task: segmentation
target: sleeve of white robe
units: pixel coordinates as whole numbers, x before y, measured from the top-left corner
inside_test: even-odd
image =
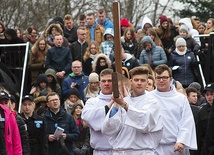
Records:
[[[185,96],[185,100],[182,111],[182,118],[179,123],[179,128],[180,126],[179,132],[177,138],[177,142],[179,142],[183,143],[186,147],[190,149],[195,150],[197,149],[196,135],[196,131],[195,126],[193,115],[188,101]]]
[[[83,109],[81,116],[84,121],[85,121],[87,125],[95,131],[100,131],[101,129],[102,124],[105,118],[105,105],[101,105],[101,106],[96,105],[96,104],[100,104],[101,103],[97,103],[95,98],[91,99],[89,99],[86,104],[84,108]]]

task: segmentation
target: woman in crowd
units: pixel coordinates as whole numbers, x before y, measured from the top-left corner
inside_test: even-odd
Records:
[[[92,71],[97,73],[99,75],[102,70],[106,68],[111,68],[111,61],[106,55],[101,53],[102,54],[100,54],[96,57],[92,66]]]
[[[1,21],[0,23],[0,40],[2,40],[6,37],[4,35],[5,27],[4,25]]]
[[[51,47],[46,43],[46,42],[44,38],[39,38],[36,42],[34,46],[32,47],[30,55],[29,63],[28,65],[31,72],[31,84],[33,84],[35,83],[37,78],[40,73],[44,73],[45,69],[45,59],[47,50]]]
[[[147,35],[151,37],[156,46],[160,46],[163,47],[163,45],[160,39],[157,34],[157,33],[154,28],[149,28],[147,31]]]
[[[132,56],[136,57],[138,55],[137,51],[138,53],[138,47],[136,39],[134,37],[135,32],[134,31],[132,28],[128,27],[127,27],[124,32],[124,34],[122,38],[121,36],[122,45],[124,49],[125,50],[129,51],[129,52]]]
[[[29,42],[30,43],[30,47],[32,47],[37,40],[38,38],[37,34],[37,30],[34,26],[30,26],[27,28],[28,29],[24,31],[24,33],[23,38],[25,42]]]
[[[102,53],[102,52],[99,47],[98,43],[95,41],[91,41],[93,42],[90,42],[83,57],[83,71],[85,75],[89,75],[92,71],[92,65],[94,61],[94,60],[97,56],[98,55],[101,53]]]

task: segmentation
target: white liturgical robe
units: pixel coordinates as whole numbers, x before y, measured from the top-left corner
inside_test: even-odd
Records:
[[[128,96],[123,99],[129,105],[127,111],[119,105],[118,111],[110,118],[110,110],[107,114],[102,128],[102,132],[109,136],[109,142],[113,148],[113,155],[144,155],[148,154],[153,155],[155,149],[158,145],[161,139],[162,135],[162,131],[163,127],[161,117],[157,103],[156,99],[147,92],[141,96],[135,97]]]
[[[175,87],[171,85],[172,89],[168,92],[161,92],[156,89],[150,93],[154,94],[158,102],[163,120],[163,136],[161,140],[160,144],[156,150],[159,155],[165,155],[163,154],[172,155],[178,154],[181,155],[189,155],[189,149],[194,150],[198,149],[197,148],[196,135],[195,125],[193,115],[188,101],[186,96],[176,91]],[[176,142],[180,142],[180,143],[184,144],[184,150],[182,153],[176,152],[175,154],[174,150],[174,146]]]

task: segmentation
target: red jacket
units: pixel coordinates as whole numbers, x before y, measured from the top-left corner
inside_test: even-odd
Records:
[[[20,138],[20,135],[17,123],[16,124],[16,120],[13,114],[8,107],[4,106],[5,105],[0,104],[0,109],[1,107],[4,111],[5,117],[5,133],[4,131],[5,142],[6,148],[8,155],[22,155],[22,146]]]

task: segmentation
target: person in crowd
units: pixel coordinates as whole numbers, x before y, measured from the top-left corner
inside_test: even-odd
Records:
[[[84,13],[81,13],[78,17],[78,26],[80,27],[84,27],[86,24],[86,17]]]
[[[46,155],[48,154],[48,146],[46,132],[46,123],[43,118],[34,113],[35,106],[34,99],[33,97],[29,95],[26,95],[22,97],[22,102],[21,107],[22,111],[21,115],[25,122],[27,126],[28,136],[29,134],[30,151],[30,155],[37,155],[41,154]]]
[[[206,102],[207,104],[200,109],[198,116],[198,121],[196,125],[197,129],[197,139],[198,149],[197,151],[198,155],[203,155],[207,154],[208,155],[208,152],[206,142],[208,141],[206,141],[209,136],[210,135],[206,135],[208,130],[207,131],[208,122],[214,99],[214,83],[211,83],[206,85],[204,91]]]
[[[101,43],[100,48],[102,52],[103,53],[107,55],[109,57],[114,47],[114,29],[110,28],[107,28],[105,31],[104,35],[104,39],[105,41]]]
[[[199,32],[199,35],[205,34],[206,26],[204,22],[200,22],[198,25],[197,31]],[[207,41],[205,37],[200,37],[201,47],[202,50],[206,49],[208,47],[205,45]]]
[[[74,153],[73,146],[73,142],[78,140],[79,135],[79,131],[77,127],[76,123],[73,117],[63,109],[64,108],[60,106],[60,100],[58,94],[54,92],[48,94],[46,98],[48,109],[45,113],[44,116],[45,120],[47,123],[47,129],[48,145],[48,154],[51,155],[60,155],[64,154],[73,155]],[[57,127],[64,129],[64,131],[59,137],[53,133],[56,131]]]
[[[128,71],[127,67],[122,67],[122,75],[128,79],[130,79],[130,78],[129,69]]]
[[[21,138],[20,139],[20,134],[19,130],[15,117],[11,111],[8,107],[2,104],[0,104],[0,127],[1,125],[0,132],[0,150],[0,154],[5,155],[21,155],[23,154]]]
[[[144,48],[144,49],[141,53],[140,55],[139,62],[141,65],[145,64],[149,64],[153,69],[157,66],[161,64],[166,64],[167,62],[167,58],[165,53],[162,47],[158,46],[156,46],[152,39],[150,38],[152,37],[146,36],[142,39],[142,44]]]
[[[0,94],[0,104],[7,106],[11,111],[14,115],[16,119],[16,123],[17,122],[20,135],[22,148],[23,155],[30,155],[30,149],[28,133],[26,128],[26,124],[21,116],[14,110],[13,105],[17,103],[14,103],[13,98],[14,100],[14,96],[11,95],[6,92],[2,91]]]
[[[85,75],[82,71],[82,63],[78,60],[76,60],[72,62],[72,69],[71,67],[72,73],[70,73],[68,77],[64,80],[62,88],[62,93],[63,97],[67,96],[69,91],[70,91],[70,89],[75,87],[79,91],[81,99],[81,100],[85,101],[84,98],[85,100],[84,94],[84,90],[88,84],[88,76]]]
[[[146,88],[146,90],[150,92],[151,91],[155,89],[156,88],[155,79],[151,74],[148,74],[148,82]]]
[[[149,74],[153,76],[154,78],[155,76],[155,72],[154,71],[149,64],[143,64],[142,67],[144,67],[148,69],[149,70]]]
[[[156,30],[157,33],[162,42],[165,53],[167,57],[167,60],[169,60],[170,55],[173,50],[172,47],[174,45],[174,41],[173,38],[178,35],[178,32],[176,31],[176,27],[172,25],[169,24],[168,19],[166,16],[162,15],[158,18],[160,19],[160,24]]]
[[[204,32],[206,34],[211,34],[209,33],[214,32],[214,18],[209,18],[207,21],[206,28]]]
[[[29,42],[30,43],[30,47],[31,49],[33,45],[34,45],[38,38],[37,29],[33,26],[29,26],[24,32],[23,36],[23,40],[26,42]]]
[[[112,76],[113,70],[111,69],[104,69],[100,74],[100,87],[101,91],[99,95],[97,97],[88,99],[86,102],[85,107],[83,108],[81,117],[86,123],[90,130],[91,137],[90,138],[90,144],[93,149],[94,149],[93,154],[94,155],[98,155],[102,154],[109,155],[111,154],[112,147],[109,143],[108,138],[101,131],[106,115],[114,102],[111,100],[112,94]]]
[[[5,33],[5,27],[3,23],[3,22],[0,21],[0,43],[2,39],[3,41],[5,38],[4,31]]]
[[[187,87],[192,87],[196,89],[197,91],[197,100],[196,105],[199,106],[204,106],[201,104],[206,103],[206,99],[205,98],[201,93],[201,85],[197,82],[193,82]]]
[[[63,47],[67,47],[69,44],[68,40],[64,37],[64,34],[63,29],[60,25],[59,23],[52,23],[54,24],[50,24],[45,30],[43,34],[43,36],[45,39],[48,45],[52,47],[56,46],[55,41],[54,41],[55,39],[56,34],[57,36],[60,35],[62,36],[62,45]]]
[[[58,82],[56,74],[56,71],[50,68],[45,71],[45,75],[47,76],[48,84],[52,91],[55,92],[61,97],[62,92],[60,84]]]
[[[124,49],[125,50],[129,51],[130,54],[134,57],[136,57],[138,55],[137,51],[138,53],[138,48],[137,41],[134,36],[135,33],[133,29],[129,27],[125,29],[124,34],[121,38],[122,45]]]
[[[163,119],[163,135],[159,145],[156,150],[156,153],[160,155],[165,154],[172,155],[176,154],[185,155],[189,155],[189,149],[196,150],[197,148],[196,133],[194,120],[190,106],[186,96],[176,91],[175,87],[172,84],[172,71],[167,65],[163,64],[156,67],[155,69],[156,89],[151,92],[155,97],[158,101]],[[170,109],[169,107],[170,104]]]
[[[69,41],[70,44],[76,41],[77,41],[78,37],[77,39],[77,28],[78,27],[74,26],[74,21],[71,15],[70,14],[66,14],[64,17],[64,34],[65,38]]]
[[[102,52],[99,47],[98,43],[95,41],[91,41],[93,42],[90,42],[83,57],[83,70],[84,74],[88,76],[92,71],[92,65],[96,57],[101,53],[102,53]]]
[[[184,88],[188,87],[194,80],[194,75],[193,68],[197,65],[197,61],[195,59],[194,53],[186,48],[186,41],[182,38],[178,38],[176,41],[176,48],[173,52],[170,57],[169,65],[172,69],[173,78],[181,83]]]
[[[192,35],[190,36],[199,35],[198,31],[194,28],[193,27],[194,23],[193,25],[192,22],[190,18],[182,18],[181,20],[180,18],[179,24],[180,26],[183,25],[187,26],[189,31],[188,33]],[[194,37],[194,38],[196,42],[196,44],[197,42],[200,47],[201,45],[201,43],[199,37]]]
[[[158,35],[157,34],[157,33],[154,28],[150,28],[148,29],[146,34],[151,37],[156,46],[161,46],[163,49],[163,45]]]
[[[30,55],[28,66],[31,72],[31,85],[35,84],[37,78],[39,74],[44,73],[45,69],[45,62],[46,54],[48,50],[50,47],[46,42],[44,38],[39,38],[35,43],[31,50]]]
[[[147,92],[145,91],[148,81],[148,71],[144,68],[140,67],[136,67],[130,70],[132,90],[131,94],[124,98],[120,92],[119,98],[112,97],[114,102],[113,106],[106,116],[102,127],[101,131],[108,136],[109,142],[113,149],[113,154],[124,154],[126,155],[131,154],[138,155],[155,154],[155,150],[159,144],[162,136],[163,127],[160,110],[159,109],[157,100]]]
[[[95,72],[99,75],[103,69],[109,68],[113,67],[111,65],[111,60],[104,54],[102,53],[98,55],[94,60],[92,67],[92,72]]]
[[[121,46],[121,53],[122,67],[126,67],[128,70],[129,71],[133,68],[139,66],[140,66],[140,65],[137,59],[130,54],[129,51],[125,50],[124,49],[122,45]],[[112,67],[115,71],[115,60],[112,65]],[[115,57],[113,56],[115,55],[111,56],[111,57]]]
[[[83,57],[85,53],[88,46],[88,43],[86,41],[86,28],[84,27],[79,27],[77,30],[77,34],[78,40],[74,42],[69,46],[73,61],[78,60],[82,62],[83,62]]]
[[[89,98],[98,96],[100,91],[99,84],[99,76],[98,74],[93,72],[93,74],[92,72],[89,76],[89,82],[87,86],[84,90],[84,95],[86,99],[85,98],[86,102]]]
[[[38,110],[41,108],[45,108],[46,109],[47,108],[46,103],[46,96],[40,96],[34,99],[35,107],[34,112],[40,116],[44,116],[42,114],[38,114]]]
[[[174,38],[175,41],[175,43],[178,38],[184,38],[186,41],[187,46],[186,44],[187,49],[188,49],[193,52],[197,55],[199,52],[200,47],[192,37],[189,33],[188,35],[189,30],[188,32],[188,27],[184,26],[186,25],[181,25],[179,29],[179,34],[178,36]]]
[[[46,69],[48,69],[50,68],[56,71],[57,72],[56,75],[61,86],[63,80],[70,72],[71,65],[72,61],[72,58],[70,50],[68,47],[62,47],[63,39],[62,35],[56,35],[55,34],[54,39],[55,46],[51,48],[47,51],[45,65]]]
[[[96,24],[95,20],[95,16],[94,13],[88,13],[86,17],[86,23],[87,21],[86,30],[86,42],[96,41],[99,45],[104,41],[103,35],[104,33],[104,29],[101,25],[97,24]]]
[[[98,24],[104,28],[105,31],[107,28],[111,28],[114,29],[114,26],[112,22],[107,18],[106,17],[106,13],[104,9],[98,9],[97,14],[97,19],[95,21],[96,24]]]
[[[80,105],[84,106],[84,104],[82,100],[81,101],[81,97],[77,89],[78,88],[73,87],[75,88],[71,88],[66,97],[64,104],[64,108],[66,111],[67,112],[70,114],[72,114],[71,112],[73,111],[75,103],[76,104],[82,104]]]
[[[75,155],[89,155],[90,153],[90,136],[89,127],[87,127],[86,123],[82,120],[81,116],[83,107],[83,105],[79,103],[75,103],[73,109],[71,113],[75,120],[78,128],[80,132],[79,140],[78,140],[73,143],[74,147],[74,151]]]
[[[17,37],[20,37],[18,38],[23,39],[23,30],[19,28],[17,30],[16,28]]]
[[[46,75],[44,74],[39,74],[39,75],[35,84],[32,88],[30,92],[31,95],[35,98],[39,97],[40,96],[45,96],[51,92],[52,92],[52,90],[49,86],[48,80]]]

